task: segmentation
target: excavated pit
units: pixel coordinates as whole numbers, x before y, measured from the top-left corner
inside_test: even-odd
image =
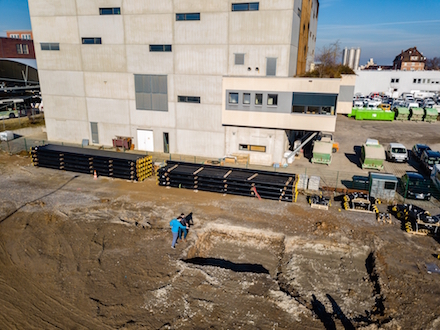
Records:
[[[349,329],[378,322],[370,317],[374,314],[384,314],[383,303],[372,251],[369,247],[346,244],[338,244],[333,242],[287,238],[282,234],[236,227],[215,226],[209,230],[199,233],[195,244],[189,249],[185,263],[199,267],[213,266],[239,273],[249,273],[270,275],[270,279],[279,290],[295,300],[299,304],[305,307],[328,328],[333,328],[338,323]],[[256,276],[255,281],[267,281],[267,278]]]

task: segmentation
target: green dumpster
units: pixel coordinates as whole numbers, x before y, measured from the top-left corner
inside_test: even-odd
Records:
[[[385,158],[385,151],[382,145],[379,144],[377,140],[368,139],[366,143],[362,145],[361,154],[361,159],[362,169],[374,169],[381,170],[383,169],[383,165]]]
[[[311,160],[312,163],[327,164],[328,166],[331,162],[332,158],[332,150],[333,144],[332,142],[316,141],[315,140],[313,147],[313,156]]]
[[[355,115],[356,120],[370,120],[389,121],[393,121],[394,119],[394,112],[390,111],[385,111],[381,109],[370,109],[366,108],[364,109],[358,109],[356,112],[356,117]]]
[[[395,120],[407,121],[409,118],[410,112],[408,108],[404,107],[394,107],[393,110],[395,114]]]
[[[438,113],[436,109],[430,108],[425,108],[424,111],[424,121],[429,122],[435,122],[437,121]]]
[[[363,109],[364,108],[360,108],[354,107],[353,109],[352,107],[352,112],[346,116],[350,117],[355,117],[358,110]]]
[[[412,121],[422,121],[424,116],[424,110],[421,108],[415,107],[411,107],[410,110],[410,115],[409,119]]]

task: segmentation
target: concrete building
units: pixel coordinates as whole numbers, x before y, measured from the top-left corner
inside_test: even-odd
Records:
[[[235,152],[250,154],[251,163],[268,164],[281,161],[285,150],[289,147],[289,132],[297,130],[321,130],[334,131],[337,112],[350,108],[354,87],[354,77],[323,80],[293,77],[308,70],[314,56],[319,5],[318,0],[263,0],[256,2],[221,0],[165,0],[161,1],[115,0],[29,0],[29,5],[45,111],[48,139],[78,143],[87,138],[92,144],[111,145],[115,135],[133,137],[136,148],[141,150],[185,154],[217,158]]]
[[[373,92],[383,92],[393,97],[397,97],[404,93],[410,93],[416,91],[440,93],[440,71],[399,71],[393,70],[371,71],[362,70],[360,71],[356,71],[357,79],[356,77],[355,93],[360,93],[367,95]]]

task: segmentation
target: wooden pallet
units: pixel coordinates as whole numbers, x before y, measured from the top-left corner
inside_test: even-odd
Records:
[[[311,208],[326,210],[328,210],[329,206],[330,205],[326,205],[311,203],[310,206],[311,204]]]

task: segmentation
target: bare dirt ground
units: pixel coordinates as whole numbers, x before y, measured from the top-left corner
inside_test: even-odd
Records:
[[[395,218],[391,224],[380,224],[372,214],[345,211],[334,205],[327,211],[311,209],[301,195],[297,203],[287,203],[160,187],[156,185],[154,177],[142,183],[114,180],[33,167],[28,157],[0,154],[0,329],[369,329],[440,329],[440,274],[427,272],[426,264],[440,264],[435,254],[440,253],[439,243],[434,238],[407,234]],[[190,230],[187,242],[179,241],[175,250],[171,249],[170,219],[181,213],[193,212],[195,224]]]

